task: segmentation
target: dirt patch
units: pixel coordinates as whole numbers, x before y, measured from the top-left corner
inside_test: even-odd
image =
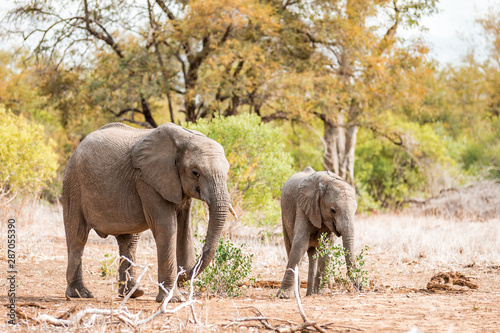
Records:
[[[465,276],[463,273],[455,272],[439,272],[431,278],[430,282],[427,285],[427,289],[431,291],[467,291],[473,289],[475,290],[478,289],[478,284],[472,282],[470,278]]]
[[[448,331],[452,326],[454,332],[496,332],[500,324],[500,310],[498,303],[500,292],[500,275],[488,273],[490,265],[475,265],[469,268],[462,267],[461,275],[444,275],[437,283],[446,285],[447,281],[467,281],[464,277],[475,276],[474,282],[480,286],[477,290],[468,287],[469,292],[433,291],[425,289],[430,276],[440,276],[435,267],[417,263],[410,265],[389,265],[384,256],[373,254],[368,268],[375,287],[362,293],[330,290],[318,295],[306,297],[307,261],[301,264],[301,300],[304,311],[311,322],[315,322],[328,332],[406,332],[415,327],[424,332]],[[86,316],[80,324],[66,328],[56,327],[46,322],[36,321],[44,314],[57,318],[68,318],[84,308],[116,309],[123,299],[118,297],[116,281],[112,278],[104,278],[98,274],[101,259],[94,252],[104,253],[109,250],[101,245],[96,244],[89,247],[90,254],[84,258],[84,277],[88,286],[94,293],[95,299],[68,299],[64,296],[65,286],[65,259],[43,260],[35,264],[26,262],[19,265],[19,283],[17,305],[20,332],[36,326],[40,329],[77,332],[83,330],[91,332],[101,331],[118,332],[131,331],[130,327],[115,317],[98,317],[90,326],[91,315]],[[192,310],[188,307],[173,315],[163,315],[138,330],[149,331],[192,332],[270,332],[269,327],[285,329],[301,326],[303,322],[295,299],[282,300],[275,297],[286,263],[281,267],[258,265],[260,278],[248,279],[243,286],[244,296],[233,298],[209,297],[205,293],[194,295],[198,301],[194,306],[197,323],[193,319]],[[144,280],[146,293],[143,297],[128,301],[126,306],[130,313],[137,314],[142,318],[149,316],[158,310],[159,304],[155,302],[157,290],[154,280]],[[267,249],[251,248],[256,255],[255,266],[271,252]],[[154,262],[155,256],[154,251],[139,258],[140,262]],[[5,292],[0,297],[0,302],[6,305],[8,301]],[[7,328],[5,324],[0,323],[0,332]],[[250,320],[251,317],[268,319]],[[178,305],[171,304],[170,309]],[[308,327],[309,332],[315,329]]]
[[[267,288],[276,289],[280,288],[281,285],[281,281],[271,280],[253,280],[249,281],[246,281],[241,285],[255,288]],[[307,282],[305,281],[301,281],[300,288],[307,288]]]

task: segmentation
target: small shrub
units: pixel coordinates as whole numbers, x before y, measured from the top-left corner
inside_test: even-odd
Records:
[[[115,273],[115,268],[116,264],[115,263],[116,257],[110,254],[106,253],[104,256],[105,258],[101,260],[101,266],[100,268],[101,272],[101,276],[104,277],[108,276],[109,277],[114,275]]]
[[[244,254],[242,250],[245,246],[245,243],[239,247],[227,240],[225,241],[221,238],[214,258],[210,265],[205,269],[195,284],[200,290],[205,290],[212,294],[232,297],[236,297],[242,294],[240,285],[244,278],[248,276],[251,272],[251,266],[253,254]]]
[[[355,258],[352,269],[347,274],[347,279],[342,273],[342,268],[346,266],[345,257],[349,252],[340,245],[334,245],[326,235],[325,233],[320,236],[319,244],[317,251],[313,258],[327,257],[327,262],[323,276],[321,277],[320,286],[320,290],[327,288],[332,289],[335,284],[339,284],[348,290],[352,289],[356,289],[353,284],[353,281],[357,281],[362,289],[368,286],[368,277],[367,272],[364,268],[365,262],[365,256],[369,248],[366,245]]]

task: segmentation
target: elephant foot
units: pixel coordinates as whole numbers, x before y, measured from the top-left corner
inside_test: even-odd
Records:
[[[277,298],[284,299],[289,299],[293,297],[294,295],[294,294],[293,290],[284,290],[280,288],[276,296]]]
[[[119,282],[119,288],[118,293],[120,297],[124,297],[132,290],[135,285],[136,281],[132,280],[130,282],[129,280],[126,284],[123,282]],[[140,288],[137,288],[130,297],[131,298],[136,298],[141,296],[144,295],[144,291]]]
[[[94,296],[91,291],[88,290],[83,283],[80,283],[76,284],[68,285],[66,291],[66,296],[70,297],[71,298],[94,298]]]
[[[178,288],[175,288],[174,291],[172,299],[169,301],[172,303],[177,303],[184,302],[187,300],[180,292]],[[159,293],[156,298],[156,302],[160,302],[159,303],[163,302],[163,301],[167,295],[163,289],[160,289]]]

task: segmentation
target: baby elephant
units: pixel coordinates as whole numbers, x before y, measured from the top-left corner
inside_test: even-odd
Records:
[[[323,171],[315,172],[310,166],[303,171],[295,174],[283,185],[281,200],[282,219],[284,239],[288,258],[288,264],[277,297],[284,298],[289,298],[293,296],[294,273],[287,268],[295,269],[307,250],[309,261],[307,295],[318,294],[320,278],[324,272],[327,258],[313,258],[319,243],[320,235],[324,233],[331,239],[332,233],[339,237],[342,236],[344,248],[349,252],[345,259],[349,270],[352,266],[354,261],[354,228],[353,221],[357,206],[354,188],[334,173]]]

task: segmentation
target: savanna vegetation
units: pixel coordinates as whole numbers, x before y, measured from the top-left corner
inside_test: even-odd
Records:
[[[443,64],[432,58],[425,40],[402,38],[404,28],[423,28],[422,19],[437,12],[438,0],[231,0],[62,0],[15,1],[2,19],[0,54],[0,215],[4,221],[13,214],[20,221],[23,246],[19,248],[20,295],[63,295],[65,246],[60,200],[64,168],[73,151],[89,133],[110,122],[122,122],[137,128],[154,128],[169,121],[203,133],[221,143],[231,166],[227,186],[239,220],[230,219],[226,238],[220,240],[215,259],[195,283],[196,292],[207,292],[204,307],[205,324],[191,329],[208,328],[209,311],[220,331],[226,329],[222,319],[235,304],[232,300],[209,300],[208,295],[237,296],[251,294],[250,298],[276,301],[267,289],[248,289],[261,283],[279,283],[287,260],[280,228],[280,188],[291,175],[307,167],[335,172],[355,187],[358,202],[357,269],[347,274],[344,248],[323,238],[317,255],[331,258],[320,287],[332,293],[354,289],[351,284],[353,277],[376,296],[365,301],[381,311],[359,307],[358,299],[335,294],[342,301],[325,303],[319,298],[308,299],[312,308],[332,310],[342,325],[358,325],[350,320],[354,308],[365,330],[387,332],[387,326],[407,330],[416,310],[429,319],[428,329],[452,330],[454,323],[464,330],[497,327],[491,309],[498,301],[489,297],[500,290],[497,272],[500,261],[498,215],[500,168],[500,6],[475,20],[487,42],[486,56],[478,56],[472,49],[457,63]],[[438,267],[460,268],[486,281],[470,303],[447,322],[451,308],[464,306],[460,299],[434,300],[416,309],[412,299]],[[113,301],[117,268],[116,244],[91,233],[85,272],[101,294]],[[155,238],[147,230],[142,237],[137,261],[155,263]],[[198,248],[208,214],[202,202],[195,201],[192,212]],[[441,217],[398,216],[402,207],[427,202],[424,212]],[[152,324],[151,329],[189,331],[192,319],[180,323]],[[283,301],[282,306],[269,305],[268,313],[293,319]],[[115,322],[98,321],[83,328],[121,329]],[[147,313],[155,312],[158,305],[146,303],[136,306]],[[144,283],[148,298],[158,286],[151,280]],[[361,317],[370,313],[381,313],[388,318]],[[463,320],[463,314],[483,316],[471,321]],[[49,300],[54,311],[64,299]],[[390,302],[396,298],[405,306],[396,308]],[[437,308],[436,304],[451,304],[447,309]],[[301,267],[302,278],[308,270]],[[378,304],[379,296],[387,298]]]
[[[16,3],[2,21],[9,26],[10,36],[23,36],[24,43],[2,49],[0,56],[0,101],[6,130],[2,130],[1,189],[4,200],[21,190],[40,194],[54,202],[60,194],[61,176],[70,154],[86,134],[109,122],[120,121],[139,127],[155,127],[168,120],[201,131],[223,143],[232,166],[230,189],[234,203],[247,213],[248,223],[277,223],[277,199],[284,180],[295,171],[310,165],[318,170],[332,170],[357,187],[360,211],[373,211],[398,207],[411,199],[429,197],[448,187],[461,185],[479,179],[500,177],[500,89],[500,43],[498,9],[477,20],[489,42],[488,57],[479,61],[473,52],[464,56],[460,64],[439,64],[428,55],[428,48],[422,40],[405,40],[397,34],[402,28],[419,26],[421,18],[436,11],[436,1],[227,1],[179,1],[110,2],[84,1],[33,1]],[[21,139],[32,143],[26,150],[18,137],[20,132],[27,134]],[[39,155],[43,156],[43,163],[36,162]]]

